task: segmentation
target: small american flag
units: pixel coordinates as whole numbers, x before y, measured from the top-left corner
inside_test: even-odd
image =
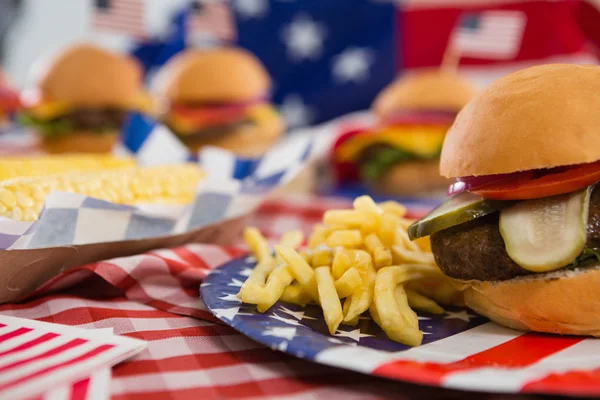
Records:
[[[237,36],[234,18],[227,1],[223,0],[199,0],[193,2],[191,11],[188,20],[188,34],[192,42],[196,42],[201,39],[208,39],[217,40],[223,42],[231,42],[235,40]]]
[[[451,38],[450,46],[459,56],[469,56],[477,58],[502,59],[512,59],[516,57],[520,48],[527,19],[524,13],[517,11],[486,11],[476,14],[470,13],[462,16]]]
[[[94,0],[91,24],[94,30],[117,32],[141,38],[145,36],[144,15],[144,5],[143,0]]]

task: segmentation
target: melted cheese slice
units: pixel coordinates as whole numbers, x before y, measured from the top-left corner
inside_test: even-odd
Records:
[[[431,157],[439,154],[448,126],[390,126],[365,134],[360,134],[353,136],[341,144],[335,151],[335,157],[338,162],[350,162],[355,161],[366,148],[375,144],[386,144],[423,157]]]
[[[46,102],[41,102],[34,106],[28,107],[28,111],[37,118],[44,120],[49,120],[69,113],[74,107],[67,102],[51,101]],[[117,107],[124,110],[138,111],[150,114],[153,110],[153,100],[146,92],[141,92],[128,103]]]

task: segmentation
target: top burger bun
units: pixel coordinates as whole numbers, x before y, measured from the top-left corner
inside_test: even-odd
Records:
[[[442,149],[440,170],[442,175],[451,178],[455,177],[510,173],[519,171],[593,162],[600,159],[600,67],[559,64],[537,66],[518,71],[498,80],[476,96],[458,115],[447,135]]]
[[[475,92],[473,87],[465,80],[454,74],[436,70],[431,70],[404,77],[394,82],[383,90],[376,98],[372,108],[378,117],[382,118],[401,110],[437,110],[458,112],[473,96]]]
[[[142,84],[142,72],[140,66],[133,58],[114,54],[89,44],[79,44],[67,48],[36,66],[34,79],[42,101],[49,101],[64,102],[79,106],[92,107],[123,106],[129,103],[140,91]]]
[[[157,78],[155,89],[160,96],[174,102],[213,103],[241,102],[266,96],[270,91],[271,81],[266,70],[255,56],[243,49],[227,47],[210,49],[185,51],[175,56],[163,69]]]

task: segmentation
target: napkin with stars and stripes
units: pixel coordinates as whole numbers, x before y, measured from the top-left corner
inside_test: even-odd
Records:
[[[146,346],[145,341],[112,334],[112,329],[89,330],[4,315],[0,315],[0,398],[7,399],[36,398],[47,400],[70,399],[107,399],[109,394],[107,389],[110,381],[110,367],[142,351]]]

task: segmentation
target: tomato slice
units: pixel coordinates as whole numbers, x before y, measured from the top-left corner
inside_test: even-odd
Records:
[[[9,89],[4,88],[0,88],[0,110],[8,112],[13,112],[19,109],[21,104],[18,96],[16,93]]]
[[[174,105],[172,108],[172,112],[180,117],[185,119],[195,124],[202,125],[213,125],[230,122],[244,117],[247,106],[243,105],[233,104],[234,105],[212,106],[198,106]]]
[[[558,168],[554,170],[545,170],[528,171],[521,173],[517,173],[514,177],[503,179],[497,182],[493,182],[472,188],[470,191],[487,199],[502,200],[521,200],[539,198],[568,193],[584,188],[600,181],[600,162],[595,162],[566,168]]]

